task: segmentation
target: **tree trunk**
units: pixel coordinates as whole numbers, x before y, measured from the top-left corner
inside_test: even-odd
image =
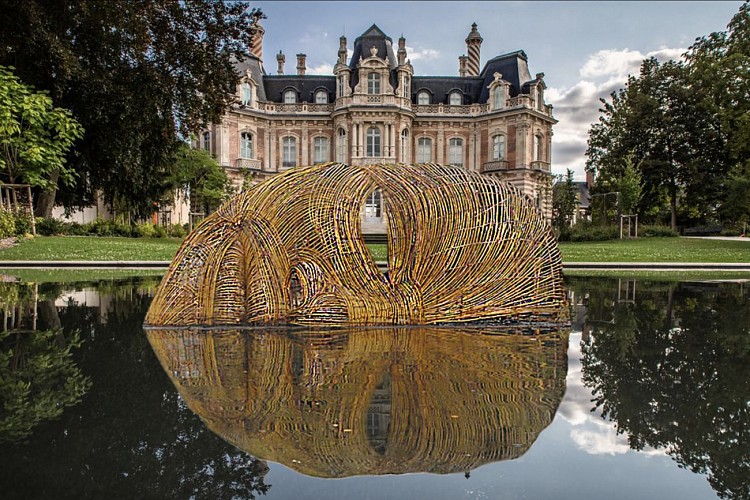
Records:
[[[50,175],[50,182],[52,183],[53,187],[40,192],[37,198],[37,202],[34,211],[36,217],[42,217],[47,218],[51,217],[53,209],[55,205],[55,200],[57,189],[57,184],[59,177],[59,169],[55,169]]]

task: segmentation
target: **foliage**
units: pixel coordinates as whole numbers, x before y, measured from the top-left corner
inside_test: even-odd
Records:
[[[570,238],[572,224],[574,215],[578,205],[577,190],[573,182],[573,172],[568,168],[565,178],[558,176],[552,190],[552,226],[559,240],[566,240]]]
[[[72,350],[81,346],[78,333],[64,340],[60,331],[49,330],[32,332],[0,332],[0,399],[3,403],[0,407],[0,442],[15,441],[28,437],[39,423],[59,417],[65,408],[78,403],[91,386],[91,381],[76,366],[72,358]]]
[[[86,131],[80,146],[69,155],[69,166],[78,173],[79,181],[72,188],[62,187],[57,198],[69,207],[91,204],[96,190],[102,190],[106,202],[120,211],[129,211],[138,216],[149,214],[153,206],[163,195],[165,178],[172,174],[173,158],[182,138],[209,122],[217,122],[231,101],[239,78],[233,65],[248,53],[256,22],[262,15],[246,3],[208,0],[111,0],[104,2],[41,0],[6,0],[0,20],[0,64],[13,63],[23,80],[49,92],[55,105],[71,109]]]
[[[181,144],[175,156],[175,173],[168,179],[167,183],[173,190],[182,192],[183,196],[197,199],[201,206],[202,211],[207,214],[211,213],[232,194],[232,186],[225,171],[207,150],[189,148],[188,144]]]
[[[611,240],[619,237],[619,228],[613,225],[602,225],[596,224],[586,221],[580,221],[571,228],[568,239],[573,242],[592,241],[600,241]]]
[[[16,235],[16,218],[13,213],[3,209],[0,209],[0,238],[7,238]]]
[[[635,214],[638,205],[641,199],[642,191],[642,175],[640,169],[640,165],[635,165],[632,154],[625,157],[625,166],[622,175],[617,182],[616,191],[621,192],[621,209],[624,215],[630,215]]]
[[[639,225],[638,230],[638,237],[678,237],[680,234],[668,226],[658,225]]]
[[[51,98],[45,92],[38,92],[22,82],[13,73],[13,68],[0,67],[0,169],[2,180],[8,183],[22,182],[37,187],[48,188],[51,182],[50,177],[55,171],[64,183],[71,184],[75,172],[66,164],[66,155],[74,142],[83,135],[83,130],[68,110],[55,107]]]

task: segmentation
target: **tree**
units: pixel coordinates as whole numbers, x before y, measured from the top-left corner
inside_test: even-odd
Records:
[[[225,171],[211,155],[206,150],[192,149],[186,144],[182,144],[175,155],[175,172],[168,180],[168,184],[171,191],[181,191],[185,197],[190,196],[198,200],[205,214],[212,212],[233,193],[231,184]]]
[[[719,209],[722,219],[726,222],[746,222],[750,216],[750,209],[747,198],[747,187],[750,181],[750,4],[746,0],[723,32],[715,32],[700,38],[691,46],[687,56],[695,89],[704,93],[706,105],[714,119],[716,135],[724,141],[723,161],[726,165],[727,174],[724,185],[727,195]]]
[[[563,240],[569,237],[573,220],[577,205],[576,187],[573,182],[573,172],[568,168],[564,181],[560,175],[553,187],[552,213],[553,211],[552,224],[558,234],[558,238]]]
[[[68,110],[54,107],[51,99],[45,92],[38,92],[23,83],[13,74],[12,69],[0,66],[0,170],[3,180],[8,183],[24,182],[36,187],[46,188],[55,183],[58,177],[66,184],[70,184],[73,180],[75,172],[66,164],[66,154],[77,139],[82,136],[83,130]]]
[[[73,187],[62,185],[57,197],[67,207],[91,204],[98,189],[103,193],[105,201],[119,209],[145,215],[153,211],[153,203],[161,198],[164,181],[173,171],[173,158],[184,136],[210,122],[217,122],[233,98],[239,77],[233,65],[246,56],[260,12],[244,3],[207,0],[111,0],[104,2],[41,0],[7,0],[0,16],[0,64],[14,64],[21,79],[49,92],[55,104],[71,110],[87,130],[80,145],[69,154],[70,165],[78,174],[78,180]]]
[[[635,214],[638,205],[641,198],[642,190],[642,176],[639,165],[634,164],[632,155],[625,158],[625,167],[622,175],[616,187],[616,191],[621,193],[621,207],[623,214],[630,215]]]

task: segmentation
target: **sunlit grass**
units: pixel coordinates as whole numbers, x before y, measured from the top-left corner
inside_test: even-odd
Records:
[[[559,246],[564,262],[670,262],[743,263],[750,262],[750,242],[685,238],[672,237],[670,238],[641,238],[634,240],[617,240],[598,242],[561,243]]]

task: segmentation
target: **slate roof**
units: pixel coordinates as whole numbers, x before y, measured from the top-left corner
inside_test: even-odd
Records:
[[[494,73],[498,72],[502,74],[502,78],[510,83],[510,97],[529,93],[531,84],[536,82],[529,73],[527,56],[522,49],[492,58],[486,62],[479,76],[473,77],[445,76],[413,76],[411,92],[412,100],[416,104],[418,91],[427,90],[431,95],[430,104],[448,103],[450,93],[456,89],[463,94],[463,104],[486,103],[489,98],[489,86],[494,80]],[[246,68],[250,68],[254,81],[264,83],[258,90],[258,99],[274,102],[283,102],[283,91],[293,87],[298,93],[298,102],[314,102],[314,92],[320,88],[325,88],[329,93],[329,102],[335,101],[335,76],[303,75],[266,75],[263,70],[261,61],[251,55],[237,67],[243,74]],[[398,84],[396,71],[397,61],[393,48],[392,39],[374,24],[355,40],[353,51],[349,64],[351,70],[350,87],[354,88],[358,82],[357,66],[360,58],[370,57],[370,48],[374,46],[378,49],[377,56],[387,61],[390,67],[390,83],[395,89]]]

